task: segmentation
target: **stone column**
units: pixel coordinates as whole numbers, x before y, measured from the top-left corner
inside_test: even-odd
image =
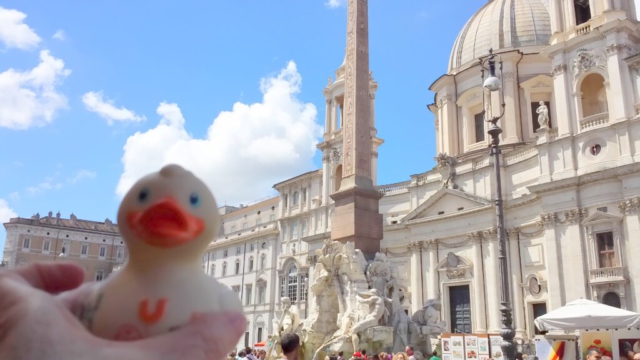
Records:
[[[333,117],[332,121],[331,130],[332,132],[337,130],[339,129],[338,124],[340,120],[340,106],[334,98],[333,105]]]
[[[568,256],[563,256],[564,261],[568,261],[571,265],[570,268],[572,272],[570,276],[574,285],[565,288],[565,292],[570,299],[588,298],[586,288],[588,278],[585,273],[584,262],[588,255],[584,254],[584,238],[581,229],[580,221],[582,217],[582,213],[580,209],[572,209],[564,212],[564,221],[567,226],[564,233],[566,241],[563,241],[566,246]]]
[[[330,131],[331,117],[331,106],[332,100],[330,99],[326,99],[326,103],[325,122],[325,133],[329,133]]]
[[[510,117],[509,110],[513,111],[514,118],[519,105],[519,87],[515,78],[514,72],[504,72],[504,100],[507,110],[506,117]],[[505,122],[502,122],[503,133],[502,136],[505,143],[516,143],[520,141],[519,137],[521,122]],[[496,109],[494,113],[498,112],[500,108],[499,96],[492,105],[492,109]]]
[[[567,24],[569,28],[577,26],[576,25],[576,20],[575,9],[573,3],[573,1],[569,0],[564,2],[566,11],[566,16]],[[604,0],[607,1],[609,0]]]
[[[618,43],[618,37],[616,33],[608,35],[606,51],[608,56],[607,63],[609,89],[608,93],[609,97],[609,114],[610,122],[617,121],[633,117],[635,114],[633,107],[634,100],[632,97],[633,92],[631,84],[631,77],[628,66],[622,59],[628,55],[630,48],[628,45]],[[611,106],[614,98],[619,106]],[[629,154],[620,154],[624,156]]]
[[[569,74],[567,72],[567,67],[563,62],[553,66],[553,80],[555,104],[555,124],[558,130],[558,137],[575,133],[574,130],[576,127],[575,122],[571,114],[570,104],[573,104],[572,90],[568,83]],[[559,55],[557,58],[563,61]]]
[[[516,227],[515,229],[509,229],[507,232],[509,244],[508,254],[510,263],[510,268],[512,296],[512,306],[514,314],[514,326],[516,333],[516,337],[521,338],[527,338],[525,327],[525,306],[523,298],[523,289],[521,285],[522,281],[521,276],[521,262],[519,245],[519,231]]]
[[[427,299],[436,298],[440,292],[439,284],[438,263],[438,247],[437,240],[429,240],[429,245],[428,249],[429,255],[429,265],[428,267],[430,276],[426,279],[428,290]]]
[[[373,93],[370,93],[370,100],[371,98],[370,105],[370,119],[371,119],[370,123],[371,129],[373,133],[372,136],[375,136],[375,92],[371,92]]]
[[[562,293],[562,285],[563,279],[560,274],[560,261],[562,261],[558,249],[558,245],[555,225],[557,220],[557,217],[555,213],[546,213],[541,215],[542,222],[545,228],[544,232],[546,257],[547,261],[547,268],[549,280],[547,283],[548,295],[548,303],[550,309],[556,309],[560,307],[564,304],[564,297]]]
[[[640,262],[637,261],[637,254],[640,253],[640,243],[632,240],[640,233],[640,221],[639,214],[640,198],[637,197],[622,201],[618,205],[618,207],[624,215],[624,219],[623,224],[624,228],[623,232],[626,239],[625,243],[627,246],[625,250],[626,256],[625,263],[628,264],[628,271],[631,275],[640,273]],[[640,280],[635,276],[630,278],[631,285],[628,298],[626,300],[628,310],[637,312],[640,311]]]
[[[485,299],[485,287],[483,267],[482,248],[482,233],[473,233],[469,235],[473,240],[473,275],[474,281],[473,286],[473,290],[474,297],[473,302],[474,306],[473,307],[474,331],[477,333],[487,333],[487,328],[486,319],[487,319]]]
[[[422,308],[422,303],[421,299],[422,289],[420,279],[421,270],[420,269],[420,248],[423,244],[420,242],[413,242],[408,245],[408,249],[411,254],[410,267],[411,265],[411,302],[412,306],[411,310],[411,314]]]
[[[501,286],[499,281],[500,277],[498,263],[498,258],[499,254],[496,234],[495,230],[484,232],[484,238],[487,245],[485,249],[484,256],[487,282],[486,287],[486,296],[485,300],[487,305],[488,323],[488,332],[493,333],[499,333],[501,326],[501,316],[499,311],[500,303],[500,296]]]

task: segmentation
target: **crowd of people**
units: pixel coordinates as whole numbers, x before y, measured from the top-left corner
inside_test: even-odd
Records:
[[[416,358],[413,346],[407,346],[405,352],[389,353],[383,352],[369,355],[365,349],[361,349],[355,352],[349,360],[424,360],[421,358]],[[287,333],[280,339],[283,357],[286,360],[300,360],[300,339],[298,335],[291,333]],[[237,352],[234,351],[227,356],[227,360],[266,360],[267,351],[260,349],[254,349],[248,347]],[[342,351],[327,355],[324,360],[346,360]],[[428,360],[441,360],[436,351],[434,351]]]

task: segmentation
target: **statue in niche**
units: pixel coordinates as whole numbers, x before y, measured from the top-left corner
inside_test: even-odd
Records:
[[[439,320],[441,307],[440,297],[428,300],[424,305],[424,307],[413,314],[411,320],[416,324],[422,327],[426,327],[425,332],[427,334],[440,334],[446,331],[446,322]]]
[[[360,303],[369,305],[369,313],[361,320],[354,325],[349,332],[351,336],[354,352],[358,350],[360,341],[358,333],[372,327],[378,326],[380,322],[386,323],[389,313],[385,305],[385,300],[376,289],[370,289],[370,290],[359,292],[356,296],[356,300]]]
[[[540,129],[544,129],[548,128],[549,120],[549,114],[548,107],[546,106],[544,101],[540,101],[539,104],[538,109],[537,107],[536,112],[538,115],[538,121],[540,128]]]

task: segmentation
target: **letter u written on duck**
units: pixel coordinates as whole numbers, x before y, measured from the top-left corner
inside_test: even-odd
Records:
[[[144,323],[148,325],[152,325],[160,321],[164,316],[168,299],[162,298],[155,302],[153,309],[149,308],[150,299],[145,299],[140,302],[138,312],[138,316],[140,320]]]

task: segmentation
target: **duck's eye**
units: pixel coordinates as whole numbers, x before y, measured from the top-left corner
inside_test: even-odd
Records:
[[[189,200],[191,205],[194,207],[195,207],[199,206],[200,202],[200,199],[198,194],[196,193],[192,193],[190,196]]]
[[[149,190],[145,188],[146,189],[141,190],[138,195],[138,200],[141,202],[143,202],[147,200],[149,196]]]

